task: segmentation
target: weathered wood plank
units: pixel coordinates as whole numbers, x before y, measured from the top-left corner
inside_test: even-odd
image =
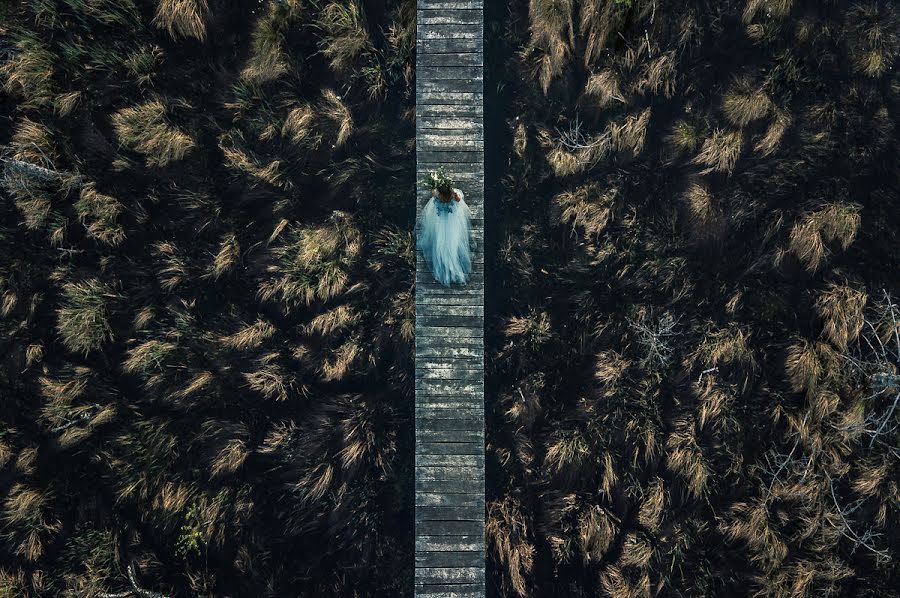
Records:
[[[482,536],[450,535],[431,536],[423,534],[417,537],[415,547],[416,551],[480,551],[482,547],[481,543],[483,540]]]
[[[423,492],[416,495],[416,506],[474,506],[484,509],[485,505],[485,499],[482,495],[467,493],[427,493]],[[416,460],[426,457],[433,458],[438,457],[455,457],[453,455],[418,455]],[[456,457],[469,457],[474,459],[476,455],[457,455]]]
[[[417,39],[416,52],[423,54],[449,53],[460,54],[475,53],[473,54],[481,55],[483,51],[483,35],[478,37],[466,38]]]
[[[448,480],[416,479],[415,484],[416,492],[441,493],[484,493],[484,479]],[[470,527],[465,531],[432,532],[423,530],[422,533],[437,535],[439,533],[472,534],[479,533],[483,530],[474,527]]]
[[[421,79],[431,81],[454,80],[483,81],[483,68],[472,66],[444,66],[446,67],[421,66],[416,69],[416,76]]]
[[[415,462],[416,466],[446,466],[477,467],[481,463],[481,459],[473,455],[421,455],[416,457]],[[430,502],[429,504],[447,504],[443,502]],[[417,504],[424,504],[419,501],[417,496]]]
[[[484,565],[485,556],[483,552],[472,550],[474,551],[417,551],[415,554],[415,562],[417,567],[478,567]]]
[[[417,438],[416,449],[416,454],[439,454],[482,455],[484,451],[483,443],[457,442],[420,442]]]
[[[417,64],[417,68],[421,66],[440,67],[454,66],[455,67],[481,67],[483,63],[483,53],[458,53],[454,52],[432,53],[418,52],[416,58]]]
[[[452,24],[483,25],[483,11],[478,9],[451,9],[421,8],[417,12],[417,24]]]
[[[483,446],[484,438],[484,433],[483,429],[454,430],[444,430],[422,429],[416,431],[416,442],[431,443],[443,442],[458,443],[481,443]]]
[[[415,572],[415,579],[417,584],[434,583],[475,583],[484,579],[484,567],[448,567],[444,568],[422,567],[416,567]]]
[[[452,536],[464,536],[483,537],[484,533],[483,523],[478,521],[423,521],[416,524],[416,531],[424,535],[433,536],[447,535]]]
[[[415,506],[415,517],[417,522],[430,521],[484,521],[484,506],[464,506],[441,505],[437,506]]]
[[[420,151],[418,155],[422,161],[439,166],[445,164],[452,164],[454,163],[475,165],[483,163],[484,157],[484,152],[480,150],[467,150],[465,151]]]
[[[454,23],[417,23],[417,36],[420,40],[443,39],[453,39],[482,38],[483,34],[482,25],[473,23],[460,24]]]
[[[430,91],[434,92],[457,93],[477,93],[483,91],[483,85],[481,80],[467,79],[453,79],[449,80],[420,81],[416,89],[420,92]]]
[[[445,409],[443,408],[452,409],[453,407],[436,406],[445,403],[453,404],[454,402],[463,404],[460,409],[472,407],[483,408],[484,401],[482,397],[478,396],[459,395],[457,396],[436,396],[426,395],[416,399],[416,407],[423,409]]]
[[[483,9],[483,0],[417,0],[417,7],[420,10],[435,9]]]
[[[484,598],[486,594],[482,584],[431,584],[415,586],[416,596],[421,596],[425,598]]]

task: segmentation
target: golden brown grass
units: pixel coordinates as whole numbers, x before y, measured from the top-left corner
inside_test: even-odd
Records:
[[[764,158],[773,154],[777,151],[786,132],[793,125],[793,117],[785,110],[775,107],[773,109],[774,115],[765,133],[754,146],[754,150]]]
[[[265,341],[273,337],[276,332],[276,328],[270,323],[260,319],[252,324],[246,325],[233,334],[221,337],[220,341],[223,346],[230,349],[241,350],[253,349],[261,347]]]
[[[720,172],[731,173],[738,161],[743,144],[743,134],[737,130],[731,131],[716,129],[709,138],[704,141],[700,153],[692,160],[692,164],[707,166],[700,174],[709,174],[713,172]]]
[[[94,183],[89,183],[82,188],[79,199],[74,206],[81,222],[86,226],[88,234],[104,244],[112,246],[119,245],[125,238],[125,232],[118,220],[124,208],[120,202],[112,197],[98,192]]]
[[[504,567],[503,576],[504,585],[508,585],[517,595],[524,597],[529,595],[527,577],[533,568],[535,549],[528,539],[529,531],[521,503],[513,497],[509,496],[492,502],[488,505],[485,526],[485,534],[489,549],[493,552]]]
[[[849,343],[856,340],[864,324],[865,309],[868,295],[864,292],[845,285],[832,284],[816,298],[815,308],[817,313],[823,322],[822,335],[834,345],[840,352],[846,352]]]
[[[893,4],[889,2],[872,1],[852,6],[847,13],[849,33],[848,42],[854,67],[857,71],[869,77],[875,78],[883,75],[892,68],[900,51],[900,19]]]
[[[529,11],[531,39],[529,45],[529,51],[536,55],[534,69],[543,90],[547,94],[553,79],[560,75],[570,54],[574,39],[573,4],[572,0],[529,0]]]
[[[821,267],[827,254],[826,243],[836,242],[845,250],[853,243],[859,230],[861,219],[859,214],[860,206],[853,204],[835,204],[826,205],[816,211],[807,213],[793,226],[790,236],[789,249],[805,267],[807,271],[814,273]]]
[[[612,137],[613,143],[617,151],[622,152],[626,151],[637,157],[643,149],[645,143],[651,115],[651,108],[647,108],[639,113],[630,115],[624,119],[621,123],[611,123],[609,129]]]
[[[126,146],[144,155],[149,166],[164,166],[184,158],[196,147],[196,142],[192,137],[168,121],[166,106],[159,100],[151,100],[137,106],[121,109],[112,116],[112,122],[119,140]]]
[[[192,37],[202,41],[206,38],[205,16],[208,11],[208,0],[158,0],[156,11],[152,24],[159,28],[167,31],[175,39],[182,37]]]
[[[325,33],[322,43],[322,52],[328,59],[333,70],[339,73],[348,73],[361,58],[373,53],[374,49],[365,19],[365,14],[361,4],[356,0],[351,0],[347,2],[329,2],[322,11],[318,23]]]
[[[682,196],[689,218],[688,224],[691,237],[696,241],[718,240],[722,238],[725,230],[725,219],[721,209],[706,185],[696,182],[691,184]]]
[[[615,187],[604,191],[599,185],[583,185],[571,191],[566,191],[553,197],[553,203],[561,210],[560,221],[571,225],[573,230],[578,229],[587,237],[592,238],[596,237],[604,231],[613,216],[614,210],[619,193]]]
[[[756,86],[747,78],[739,78],[731,87],[723,98],[722,109],[729,122],[737,127],[743,127],[768,115],[772,107],[772,102],[763,88]]]
[[[623,98],[618,75],[612,69],[606,69],[596,73],[592,73],[587,82],[583,93],[584,97],[590,99],[592,106],[599,111],[605,108],[614,100],[625,104],[625,99]]]

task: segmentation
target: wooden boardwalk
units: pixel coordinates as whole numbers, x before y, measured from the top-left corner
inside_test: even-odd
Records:
[[[447,288],[435,282],[420,252],[417,257],[416,289],[415,544],[415,596],[431,598],[482,598],[485,594],[484,483],[484,255],[483,0],[418,0],[417,23],[417,177],[418,183],[417,218],[431,191],[420,187],[425,174],[441,166],[453,176],[471,208],[475,246],[473,275],[469,285]]]

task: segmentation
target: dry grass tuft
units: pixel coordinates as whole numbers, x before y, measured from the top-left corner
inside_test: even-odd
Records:
[[[789,383],[795,392],[804,393],[809,397],[814,397],[819,391],[821,383],[838,371],[838,357],[828,345],[821,342],[802,339],[788,349],[785,366]]]
[[[63,288],[63,302],[58,311],[57,329],[66,347],[74,352],[87,354],[98,349],[106,342],[112,339],[112,328],[108,320],[108,302],[120,298],[108,286],[97,279],[89,279],[81,282],[65,284]]]
[[[721,240],[725,232],[726,222],[721,209],[706,185],[699,183],[693,183],[682,196],[689,218],[690,236],[696,242]]]
[[[583,97],[591,99],[591,105],[598,110],[601,110],[609,105],[614,100],[623,104],[627,102],[622,95],[619,78],[613,70],[606,69],[596,73],[592,73],[585,86]]]
[[[79,199],[74,206],[81,222],[86,226],[88,234],[106,245],[115,246],[120,244],[125,238],[125,233],[123,228],[117,221],[123,210],[122,204],[114,198],[97,192],[95,183],[89,183],[82,188]]]
[[[504,585],[508,585],[518,595],[524,597],[529,595],[526,577],[532,572],[535,548],[528,540],[529,532],[522,505],[515,498],[508,496],[503,499],[495,501],[488,505],[485,526],[485,534],[489,549],[493,551],[500,563],[505,566],[502,577]]]
[[[775,107],[772,121],[764,134],[754,147],[754,150],[763,157],[767,157],[775,153],[779,147],[784,136],[787,131],[793,124],[793,119],[788,112],[779,108]]]
[[[333,148],[341,148],[349,138],[353,130],[353,120],[351,112],[340,96],[330,89],[325,89],[322,94],[322,98],[319,107],[320,114],[332,125],[333,131]]]
[[[848,40],[852,60],[855,69],[864,75],[875,78],[883,75],[891,69],[900,51],[900,19],[892,3],[875,1],[856,5],[848,10],[847,15],[849,33]]]
[[[529,52],[537,55],[534,69],[544,93],[547,94],[553,79],[560,75],[568,59],[574,41],[573,0],[529,0],[529,11],[531,38],[529,44]]]
[[[268,268],[271,277],[259,286],[259,296],[264,300],[280,300],[288,312],[299,305],[311,305],[316,299],[328,301],[351,289],[349,272],[359,259],[362,248],[361,232],[347,214],[336,212],[330,222],[319,226],[301,227],[297,226],[289,227],[282,236],[282,242],[272,250],[274,261]]]
[[[697,499],[705,492],[711,474],[698,441],[696,428],[693,421],[688,418],[683,417],[675,420],[673,431],[666,440],[666,447],[668,458],[666,462],[668,469],[684,480],[690,494]]]
[[[196,142],[192,137],[175,126],[168,119],[166,106],[159,100],[152,100],[137,106],[121,109],[112,116],[112,122],[119,140],[126,146],[144,155],[149,166],[165,166],[173,162],[181,160],[195,148]]]
[[[834,345],[840,352],[846,352],[849,343],[855,341],[863,327],[867,297],[866,293],[844,285],[833,284],[816,298],[815,308],[817,313],[823,322],[822,335]]]
[[[629,151],[635,158],[639,155],[643,149],[645,143],[651,115],[651,108],[648,107],[640,113],[629,115],[621,124],[615,123],[611,123],[609,128],[612,138],[613,144],[618,152]]]
[[[365,13],[360,3],[356,0],[351,0],[347,2],[330,2],[322,11],[318,24],[325,33],[321,43],[322,51],[329,61],[333,70],[338,73],[347,73],[363,58],[373,53],[374,49],[365,20]]]
[[[573,234],[578,228],[587,238],[596,238],[605,230],[613,215],[619,194],[618,189],[614,188],[604,191],[598,184],[582,185],[573,191],[567,191],[557,195],[553,198],[553,202],[561,211],[559,220],[572,226]]]
[[[804,216],[793,226],[790,236],[789,249],[803,264],[808,272],[813,273],[819,270],[827,254],[826,243],[837,241],[845,251],[855,239],[860,226],[861,219],[859,213],[861,207],[855,204],[830,204]]]
[[[156,12],[152,24],[159,28],[167,31],[175,39],[182,37],[193,37],[202,41],[206,38],[205,16],[208,11],[208,0],[158,0]]]
[[[723,172],[731,174],[740,156],[744,138],[740,131],[729,131],[716,129],[708,139],[704,142],[700,152],[692,161],[693,164],[702,165],[708,167],[700,172],[705,175],[714,172]]]
[[[220,343],[226,348],[238,350],[255,349],[261,347],[265,341],[274,336],[276,332],[276,328],[271,324],[263,320],[258,320],[254,323],[243,327],[238,331],[233,334],[226,336],[220,338]]]
[[[743,127],[754,121],[758,120],[767,116],[772,108],[772,102],[763,88],[754,86],[748,78],[741,78],[736,81],[725,95],[722,104],[722,110],[730,123],[739,127]]]

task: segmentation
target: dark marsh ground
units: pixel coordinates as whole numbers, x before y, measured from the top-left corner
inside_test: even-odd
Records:
[[[412,564],[412,392],[415,1],[6,0],[0,4],[0,595],[94,597],[139,589],[171,596],[409,596]],[[897,566],[900,309],[897,123],[900,118],[900,10],[887,1],[529,1],[486,3],[488,252],[487,402],[489,591],[495,596],[637,597],[642,596],[892,596],[900,583]]]

